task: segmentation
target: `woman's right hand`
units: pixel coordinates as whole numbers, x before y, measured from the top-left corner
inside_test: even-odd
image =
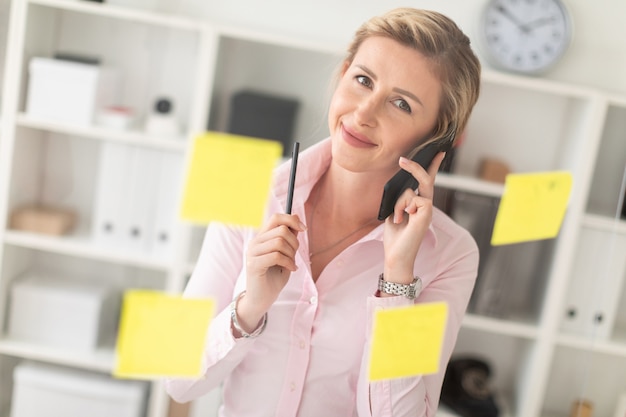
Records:
[[[306,226],[302,223],[297,215],[279,214],[274,214],[261,228],[255,237],[250,241],[246,255],[246,266],[247,278],[246,293],[239,301],[237,307],[237,315],[239,323],[243,329],[250,332],[255,329],[263,316],[270,308],[288,281],[291,272],[297,270],[295,256],[299,245],[297,234],[306,230]]]

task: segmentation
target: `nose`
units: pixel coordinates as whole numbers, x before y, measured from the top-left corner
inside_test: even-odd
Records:
[[[375,94],[371,94],[366,97],[362,97],[358,103],[356,107],[354,112],[355,118],[355,122],[362,126],[374,127],[377,123],[378,111],[380,104],[379,105],[380,100],[376,96]]]

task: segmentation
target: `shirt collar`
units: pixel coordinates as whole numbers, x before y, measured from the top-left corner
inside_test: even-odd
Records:
[[[331,151],[331,138],[327,138],[301,152],[298,157],[298,166],[294,188],[298,190],[294,194],[293,201],[293,205],[303,206],[311,192],[313,187],[330,166],[332,156]],[[286,202],[290,172],[291,158],[278,166],[274,175],[274,196],[283,208]],[[383,223],[371,231],[364,239],[369,239],[383,241]],[[431,221],[427,235],[432,241],[434,246],[436,246],[437,240],[435,231]]]
[[[301,152],[298,157],[298,166],[294,188],[298,190],[294,194],[293,205],[303,205],[308,198],[313,187],[329,167],[331,159],[331,143],[330,138],[327,138]],[[275,170],[274,183],[274,189],[275,197],[281,206],[285,206],[287,197],[291,160],[291,159],[283,163]]]

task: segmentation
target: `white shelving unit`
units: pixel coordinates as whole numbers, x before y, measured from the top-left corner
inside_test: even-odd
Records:
[[[25,272],[33,270],[53,271],[108,282],[121,289],[135,286],[181,291],[197,257],[204,229],[179,223],[168,256],[105,247],[94,241],[92,225],[98,155],[103,144],[111,143],[166,152],[187,160],[192,137],[207,128],[224,130],[228,119],[230,96],[243,88],[298,98],[300,104],[295,135],[305,148],[325,137],[329,82],[343,54],[337,47],[285,35],[257,32],[224,24],[147,10],[72,0],[13,0],[9,21],[0,128],[0,218],[5,219],[0,231],[0,347],[0,417],[10,416],[11,370],[21,360],[28,359],[105,373],[110,373],[115,359],[112,348],[82,354],[11,340],[6,327],[11,284]],[[467,138],[455,156],[453,173],[437,176],[437,186],[479,201],[497,201],[504,187],[475,178],[482,157],[503,159],[514,172],[567,170],[573,174],[574,185],[567,214],[559,235],[555,240],[485,250],[484,266],[470,310],[465,318],[454,355],[477,355],[489,361],[505,417],[567,416],[573,400],[582,396],[594,402],[596,416],[611,416],[618,398],[626,389],[626,275],[623,258],[626,222],[615,217],[623,200],[623,180],[626,163],[626,98],[572,85],[484,71],[481,96],[468,127]],[[163,94],[172,97],[185,130],[181,138],[155,138],[137,129],[121,132],[97,126],[78,127],[30,117],[25,106],[29,58],[52,55],[58,50],[97,56],[120,69],[126,82],[121,102],[145,116],[155,98]],[[71,204],[79,213],[79,225],[71,235],[54,237],[8,229],[8,217],[14,208],[29,201]],[[152,383],[146,417],[167,417],[169,401],[159,381]],[[604,257],[589,256],[586,235],[602,234],[596,248]],[[69,196],[53,192],[66,181],[74,187]],[[594,271],[604,268],[602,275],[581,275],[582,266]],[[63,157],[67,152],[81,156],[69,164]],[[590,290],[605,288],[592,300]],[[479,216],[485,213],[466,211],[463,216]],[[492,291],[498,299],[481,298]],[[600,311],[602,321],[592,321]],[[70,166],[69,174],[59,168]]]
[[[211,27],[200,21],[153,12],[80,1],[17,1],[11,3],[3,95],[3,117],[0,134],[7,139],[1,147],[0,213],[4,226],[1,231],[0,323],[8,312],[11,283],[25,273],[42,270],[52,276],[67,275],[87,280],[99,280],[121,290],[130,287],[154,288],[177,292],[182,288],[188,271],[188,260],[185,256],[190,242],[190,229],[180,222],[173,234],[171,251],[164,256],[100,245],[95,239],[92,225],[98,161],[102,147],[108,143],[178,155],[184,162],[191,137],[205,128],[208,111],[216,38]],[[123,74],[123,87],[119,105],[132,107],[139,116],[136,130],[116,131],[98,126],[76,126],[33,118],[26,111],[26,93],[29,79],[28,64],[32,57],[52,57],[57,51],[99,57],[103,64],[114,66]],[[3,374],[0,404],[0,415],[9,416],[12,368],[22,359],[41,361],[103,373],[111,373],[114,362],[113,347],[104,347],[94,352],[77,352],[46,347],[11,339],[3,326],[0,342],[0,364]],[[29,202],[69,205],[78,212],[78,224],[70,236],[52,237],[8,229],[8,218],[13,209]],[[182,137],[162,138],[144,133],[142,124],[155,99],[162,96],[171,97],[177,115],[184,127]],[[169,401],[158,381],[152,384],[146,412],[150,416],[167,416]],[[71,192],[55,192],[55,185]],[[171,201],[179,197],[175,191]]]

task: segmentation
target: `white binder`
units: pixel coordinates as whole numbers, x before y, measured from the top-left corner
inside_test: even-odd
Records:
[[[103,142],[100,146],[100,153],[92,222],[92,235],[96,243],[107,246],[117,246],[122,240],[122,228],[121,221],[123,214],[123,199],[125,195],[125,186],[127,182],[128,170],[130,162],[130,153],[127,145],[111,142]]]
[[[139,147],[129,147],[130,153],[127,178],[125,180],[121,223],[122,235],[121,248],[135,252],[148,253],[150,249],[150,243],[156,210],[155,203],[156,190],[158,186],[157,182],[159,177],[158,168],[159,168],[157,151],[152,149]]]
[[[183,164],[183,156],[179,154],[165,151],[158,151],[158,157],[159,171],[157,192],[155,198],[155,215],[150,242],[153,255],[161,257],[168,257],[172,256],[172,251],[174,235],[178,219],[178,214],[180,195],[182,170]]]
[[[607,230],[584,226],[581,231],[569,285],[561,327],[561,331],[595,339],[607,339],[611,337],[621,292],[616,289],[626,270],[626,236]]]

